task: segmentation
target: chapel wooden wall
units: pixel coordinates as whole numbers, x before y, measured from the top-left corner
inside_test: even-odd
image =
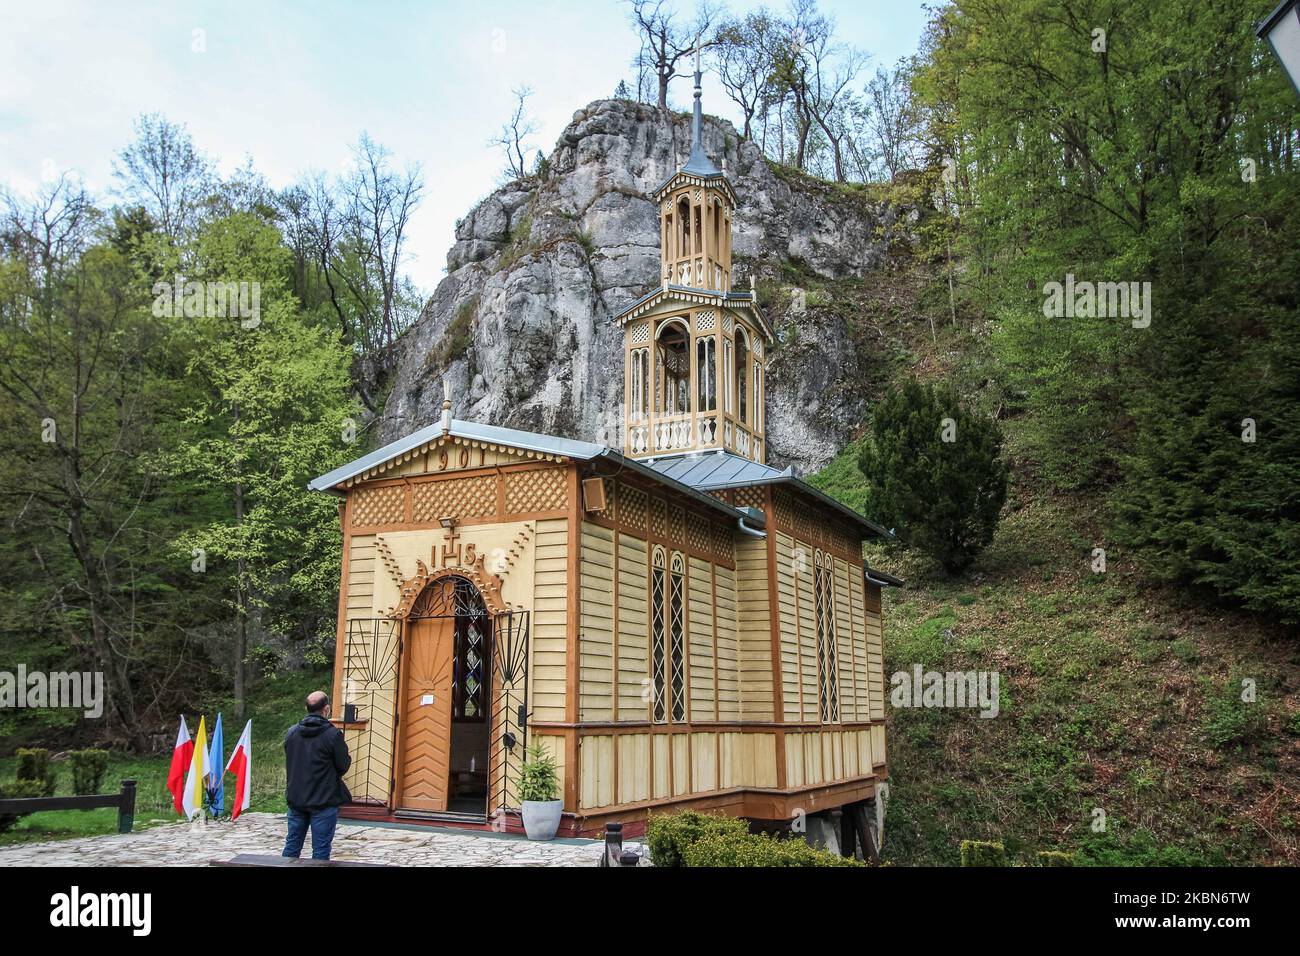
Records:
[[[847,797],[860,798],[874,791],[855,784],[884,771],[883,689],[878,596],[865,593],[859,541],[839,529],[843,523],[780,489],[754,488],[720,494],[733,504],[756,507],[768,513],[768,537],[750,537],[661,489],[643,487],[639,481],[606,480],[607,510],[587,516],[581,529],[580,654],[577,811],[606,814],[684,798],[694,799],[743,788],[842,787]],[[648,675],[648,563],[657,546],[687,555],[688,713],[685,719],[656,722],[643,691]],[[818,711],[811,569],[824,560],[833,581],[839,709],[833,720],[822,721]],[[728,808],[733,812],[762,813],[743,800]],[[768,811],[780,815],[785,804],[771,800]]]

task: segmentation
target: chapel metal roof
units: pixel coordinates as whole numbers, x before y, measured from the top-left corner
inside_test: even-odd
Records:
[[[588,460],[602,450],[605,446],[553,436],[457,420],[453,420],[450,434],[457,437],[497,443],[524,450]],[[436,422],[312,480],[308,486],[310,490],[325,491],[412,449],[442,436],[441,422]]]
[[[900,587],[905,586],[905,580],[872,567],[864,567],[864,576],[867,581],[879,587],[889,586]]]
[[[782,477],[794,478],[793,468],[788,468],[782,471],[725,451],[709,451],[651,459],[648,463],[658,472],[681,482],[706,490],[715,490],[746,486]]]
[[[615,468],[604,477],[610,477],[622,470],[629,470],[667,486],[733,519],[743,519],[752,526],[764,524],[764,518],[734,508],[702,489],[676,479],[604,445],[531,432],[452,419],[449,436],[475,441],[484,441],[518,449],[591,462],[606,460]],[[404,453],[441,437],[443,433],[441,423],[435,423],[314,479],[307,486],[312,491],[332,491],[340,484]]]
[[[892,533],[796,476],[792,467],[780,470],[741,457],[727,451],[713,451],[670,456],[644,460],[647,464],[662,475],[703,491],[714,491],[733,488],[783,484],[791,486],[850,519],[876,537],[893,538]]]

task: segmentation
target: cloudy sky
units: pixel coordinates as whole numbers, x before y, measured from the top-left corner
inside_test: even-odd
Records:
[[[487,143],[512,109],[511,88],[525,83],[536,89],[529,108],[541,126],[533,144],[548,151],[577,108],[612,93],[620,79],[630,78],[636,39],[627,23],[627,4],[609,0],[573,2],[356,0],[181,2],[160,3],[57,0],[0,0],[0,183],[24,193],[62,170],[75,170],[91,190],[111,201],[113,154],[130,140],[132,119],[154,111],[187,125],[197,145],[228,173],[250,157],[272,186],[281,188],[313,170],[340,171],[348,165],[351,147],[363,130],[392,151],[398,164],[420,162],[426,175],[426,197],[412,224],[409,272],[426,292],[440,280],[455,221],[495,186],[503,161]],[[835,18],[840,38],[873,54],[872,69],[914,52],[926,17],[919,0],[821,0],[821,9]],[[705,111],[735,118],[721,90],[705,77]],[[677,106],[689,103],[689,86],[679,79],[672,89]],[[759,4],[730,0],[736,13]]]

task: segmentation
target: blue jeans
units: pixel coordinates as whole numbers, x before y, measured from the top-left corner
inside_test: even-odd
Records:
[[[338,817],[338,807],[333,807],[312,811],[300,811],[290,807],[287,812],[288,833],[282,856],[299,858],[309,826],[312,839],[312,859],[321,860],[329,860]]]

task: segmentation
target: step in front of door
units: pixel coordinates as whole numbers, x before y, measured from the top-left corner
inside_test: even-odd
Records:
[[[396,818],[436,822],[440,822],[484,825],[488,822],[486,814],[445,811],[432,811],[405,809],[399,809],[394,812]]]

